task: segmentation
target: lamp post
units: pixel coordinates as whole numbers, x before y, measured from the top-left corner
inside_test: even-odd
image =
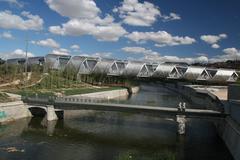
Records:
[[[26,39],[25,42],[26,40],[25,53],[25,77],[24,84],[24,88],[26,92],[25,91],[26,94],[26,98],[27,96],[27,91],[26,91],[28,76],[27,72],[28,66],[28,38],[26,35]]]

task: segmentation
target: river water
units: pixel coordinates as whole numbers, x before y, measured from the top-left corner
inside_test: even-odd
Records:
[[[64,119],[57,122],[48,123],[41,118],[23,119],[7,125],[0,126],[0,160],[233,160],[229,152],[224,143],[217,134],[214,125],[210,120],[196,119],[188,119],[187,123],[186,136],[179,136],[176,134],[177,128],[176,123],[173,119],[164,117],[152,117],[144,115],[110,112],[97,112],[89,111],[84,113],[75,111],[71,112],[66,113],[74,116],[69,116]],[[137,94],[125,101],[125,103],[138,104],[144,104],[156,106],[172,107],[176,107],[180,101],[186,101],[189,108],[194,106],[178,95],[159,86],[153,85],[143,85],[141,91]]]

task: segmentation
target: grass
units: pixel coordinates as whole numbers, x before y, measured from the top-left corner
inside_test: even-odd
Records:
[[[43,97],[56,96],[57,93],[60,93],[66,96],[79,94],[83,94],[96,92],[107,91],[111,90],[124,89],[121,87],[112,87],[104,86],[98,87],[100,86],[95,86],[81,82],[74,81],[68,80],[67,83],[65,79],[57,79],[59,80],[47,78],[42,81],[42,82],[30,87],[24,89],[22,88],[18,88],[12,89],[9,92],[24,96],[34,96],[39,95],[37,96]],[[49,84],[49,81],[51,81],[51,84]]]
[[[35,74],[33,72],[32,77],[30,82],[28,82],[28,87],[24,88],[24,86],[17,86],[10,88],[5,88],[4,91],[24,96],[34,96],[39,95],[37,96],[43,97],[56,96],[57,94],[61,94],[66,96],[73,95],[91,93],[96,92],[107,91],[112,90],[123,89],[123,87],[113,86],[115,87],[109,86],[96,86],[81,82],[71,79],[62,77],[64,76],[59,76],[57,72],[51,72],[43,78],[41,82],[36,84],[32,83],[34,82],[36,83],[43,76]],[[30,84],[34,84],[35,85],[30,85]]]
[[[62,93],[66,96],[72,95],[83,94],[98,92],[105,91],[121,89],[124,89],[121,87],[111,87],[93,88],[87,88],[81,87],[83,88],[67,88],[49,89],[42,89],[34,90],[30,89],[20,90],[12,90],[11,93],[13,93],[18,94],[24,96],[36,96],[36,93],[39,96],[46,97],[51,96],[55,96],[57,92],[58,93]]]

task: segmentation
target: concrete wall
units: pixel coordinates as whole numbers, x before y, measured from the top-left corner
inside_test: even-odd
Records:
[[[228,102],[226,107],[229,107],[229,111],[230,115],[225,119],[221,120],[216,123],[216,125],[218,133],[225,143],[235,160],[240,160],[240,86],[238,85],[229,85],[228,90]],[[166,87],[175,91],[183,95],[189,100],[200,105],[206,106],[206,108],[213,109],[223,109],[222,107],[223,103],[214,95],[207,91],[204,91],[195,89],[191,86],[187,86],[183,84],[167,84]]]
[[[85,94],[75,95],[67,96],[70,97],[83,97],[90,98],[107,99],[126,99],[129,95],[130,94],[128,90],[129,89],[118,89],[120,90],[115,90],[99,92]],[[139,93],[140,87],[132,87],[131,89],[131,93],[134,94],[136,94],[138,91]]]
[[[230,114],[231,118],[234,120],[240,125],[240,101],[234,100],[229,100]]]
[[[29,110],[28,109],[27,105],[26,107],[25,104],[21,101],[15,101],[17,102],[1,103],[0,104],[0,123],[4,123],[17,120],[18,119],[29,117],[31,117],[32,116]]]
[[[231,84],[228,88],[228,104],[230,116],[228,117],[224,120],[219,123],[218,123],[217,127],[219,135],[221,136],[229,150],[233,156],[235,160],[240,160],[240,87],[239,85]]]
[[[240,125],[240,85],[232,84],[233,85],[229,85],[228,94],[229,108],[231,117]]]
[[[129,94],[127,89],[120,89],[118,90],[106,91],[93,93],[85,94],[76,95],[68,96],[69,97],[82,97],[91,98],[106,99],[115,99],[121,97],[127,97]]]
[[[231,100],[240,100],[240,85],[236,84],[231,84],[230,86],[229,84],[228,99]]]
[[[219,99],[214,95],[208,91],[198,90],[194,88],[190,85],[185,85],[182,83],[171,84],[169,83],[170,84],[165,84],[165,88],[166,87],[171,90],[180,94],[189,101],[190,101],[197,106],[199,107],[197,108],[211,109],[216,110],[223,111],[224,108]]]
[[[240,128],[239,124],[238,124],[230,117],[227,118],[221,121],[217,124],[217,129],[220,136],[223,140],[231,153],[235,160],[240,160]]]

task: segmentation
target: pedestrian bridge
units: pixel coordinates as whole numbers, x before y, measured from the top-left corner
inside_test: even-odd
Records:
[[[224,113],[219,111],[212,110],[198,109],[192,109],[186,108],[182,105],[176,106],[176,108],[162,107],[149,106],[143,105],[123,104],[118,101],[111,101],[99,99],[93,98],[95,99],[87,98],[69,98],[65,97],[48,99],[49,98],[43,98],[29,97],[27,98],[23,98],[24,103],[28,104],[29,108],[36,107],[40,108],[44,107],[49,121],[57,119],[57,117],[55,114],[55,109],[68,110],[86,110],[107,111],[111,111],[131,113],[137,113],[144,114],[152,116],[160,116],[175,117],[180,129],[179,133],[184,135],[185,131],[185,126],[186,118],[212,118],[216,119],[223,118],[228,115]],[[179,103],[182,104],[184,103]]]

